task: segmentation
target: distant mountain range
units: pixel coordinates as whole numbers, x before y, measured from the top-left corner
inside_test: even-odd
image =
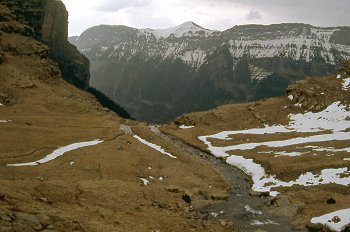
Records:
[[[187,22],[178,26],[166,29],[139,29],[123,26],[114,26],[102,25],[93,27],[85,31],[78,37],[70,37],[70,42],[89,58],[91,65],[90,69],[91,73],[90,85],[103,93],[126,109],[136,119],[151,122],[164,122],[169,121],[184,113],[205,110],[224,104],[251,101],[267,97],[283,95],[286,88],[290,83],[308,76],[320,76],[334,74],[337,67],[345,60],[350,59],[350,27],[330,27],[324,28],[303,24],[250,25],[236,26],[223,32],[206,29],[192,22]]]

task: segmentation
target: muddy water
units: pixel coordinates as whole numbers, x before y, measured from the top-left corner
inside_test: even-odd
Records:
[[[200,210],[202,214],[206,215],[210,218],[216,218],[233,222],[235,226],[241,231],[254,232],[284,232],[295,231],[288,223],[288,218],[284,217],[279,217],[270,213],[272,197],[252,197],[249,193],[251,189],[250,183],[248,181],[248,176],[241,170],[229,165],[221,159],[215,157],[187,144],[175,137],[165,134],[158,129],[157,126],[150,126],[150,130],[165,140],[171,143],[181,150],[185,153],[190,155],[207,163],[213,167],[224,176],[230,186],[229,197],[227,201],[206,207]],[[302,231],[307,231],[306,229]]]

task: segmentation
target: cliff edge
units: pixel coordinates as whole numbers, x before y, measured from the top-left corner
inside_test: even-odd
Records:
[[[90,75],[89,68],[89,62],[87,58],[81,54],[76,48],[68,42],[68,13],[63,3],[58,0],[3,0],[2,3],[7,7],[9,11],[7,15],[5,13],[0,19],[0,21],[8,21],[8,24],[2,24],[3,30],[7,27],[8,31],[13,31],[14,27],[8,20],[12,18],[26,26],[19,31],[22,35],[31,36],[42,42],[48,46],[48,56],[57,62],[61,71],[63,78],[69,82],[82,89],[87,89],[88,87]]]

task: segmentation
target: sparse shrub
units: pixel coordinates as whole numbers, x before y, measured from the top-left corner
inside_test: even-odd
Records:
[[[339,74],[344,75],[344,74],[350,76],[350,60],[348,60],[344,62],[340,67],[338,71]]]
[[[5,59],[5,57],[4,53],[0,50],[0,64],[4,63]]]

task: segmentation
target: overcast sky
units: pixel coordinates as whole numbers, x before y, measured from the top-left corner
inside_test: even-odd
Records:
[[[236,25],[257,23],[260,24],[268,24],[286,22],[299,22],[306,23],[318,26],[350,26],[350,0],[62,0],[65,4],[69,13],[69,35],[80,35],[83,31],[92,26],[101,24],[120,25],[124,25],[139,28],[153,28],[157,29],[175,26],[187,21],[192,21],[206,28],[220,30],[224,30],[232,27]]]

